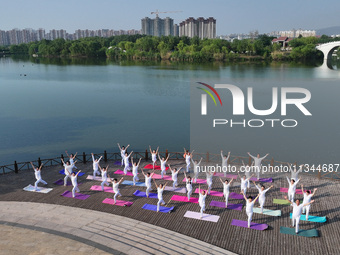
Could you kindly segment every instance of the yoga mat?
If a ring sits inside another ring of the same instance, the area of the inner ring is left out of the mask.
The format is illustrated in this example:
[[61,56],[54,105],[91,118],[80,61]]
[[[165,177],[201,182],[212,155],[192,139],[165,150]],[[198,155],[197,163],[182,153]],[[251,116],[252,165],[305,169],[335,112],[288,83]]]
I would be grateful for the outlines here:
[[298,234],[295,233],[295,228],[291,228],[280,226],[280,233],[285,234],[295,235],[299,236],[310,237],[318,237],[319,235],[318,230],[316,229],[303,230],[299,230]]
[[[206,180],[204,179],[197,179],[196,183],[201,184],[206,184]],[[186,182],[186,178],[184,178],[182,182]]]
[[273,199],[273,203],[275,204],[290,205],[290,202],[284,199]]
[[166,185],[165,190],[170,191],[181,193],[186,193],[186,188],[175,188],[175,189],[171,186],[167,186]]
[[[148,164],[143,168],[146,169],[151,169],[152,170],[153,169],[153,165],[152,164]],[[161,170],[161,167],[159,165],[155,165],[154,170]],[[168,168],[170,167],[166,167],[166,170],[170,169]]]
[[[86,199],[91,196],[89,195],[87,195],[79,193],[75,193],[75,199],[85,200]],[[70,191],[66,191],[62,194],[60,195],[66,197],[70,198],[74,198],[72,196],[72,192]]]
[[44,193],[44,194],[48,193],[53,190],[53,188],[37,187],[37,188],[36,192],[34,189],[34,185],[33,187],[30,183],[29,185],[23,188],[23,190],[28,191],[40,193]]
[[128,207],[132,205],[134,203],[129,201],[116,200],[116,203],[114,204],[114,199],[109,198],[105,198],[102,202],[102,203],[114,205],[120,206],[126,206]]
[[[243,206],[243,204],[229,204],[228,202],[228,206],[227,209],[237,210],[241,211]],[[226,203],[225,202],[215,201],[211,201],[210,206],[213,206],[223,208],[227,208],[225,207]]]
[[189,201],[188,202],[188,198],[185,196],[173,195],[171,198],[171,200],[176,201],[187,202],[194,203],[198,203],[198,198],[194,197],[191,197]]
[[[133,195],[141,197],[147,197],[145,192],[144,192],[137,190],[133,193]],[[149,198],[158,198],[158,197],[157,193],[149,193]]]
[[[59,171],[59,173],[65,175],[65,170],[63,169]],[[82,176],[86,174],[84,172],[80,172],[78,175],[78,176]],[[79,170],[75,171],[78,172],[78,171]]]
[[[263,224],[255,223],[251,222],[250,227],[250,229],[261,230],[261,231],[267,229],[268,227],[268,225],[267,224]],[[246,221],[244,221],[233,219],[231,223],[231,225],[247,228],[248,228],[248,222]]]
[[[118,165],[121,166],[121,161],[116,161],[115,160],[114,165]],[[129,163],[130,168],[132,165],[132,163]]]
[[[118,170],[114,172],[114,174],[123,175],[125,175],[124,172],[125,171],[120,170],[119,168]],[[132,172],[127,171],[129,172],[127,172],[126,176],[133,176]]]
[[251,179],[250,177],[250,181],[254,181],[265,182],[271,182],[269,183],[273,182],[272,178],[263,178],[257,179],[256,177],[252,177]]
[[[142,208],[147,210],[156,211],[157,211],[157,205],[145,204]],[[175,207],[166,207],[160,206],[159,211],[160,212],[166,213],[170,213],[174,208]]]
[[[64,180],[62,179],[60,179],[56,181],[52,184],[59,185],[64,185]],[[72,182],[69,180],[67,180],[67,186],[72,186]],[[78,186],[82,184],[83,183],[78,183]]]
[[[172,181],[172,177],[167,175],[163,175],[163,180]],[[153,174],[152,177],[154,179],[162,179],[160,174]]]
[[[133,181],[126,180],[122,180],[124,181],[120,184],[127,185],[133,185]],[[146,187],[145,182],[136,182],[135,186],[139,186]]]
[[[97,191],[102,191],[101,186],[97,185],[92,185],[94,186],[91,186],[90,190]],[[104,186],[104,192],[114,193],[113,188],[111,187]]]
[[[322,223],[326,222],[326,216],[324,216],[322,217],[309,215],[308,220],[309,222],[313,222]],[[308,221],[306,219],[306,215],[301,215],[300,218],[300,220],[304,221]],[[290,213],[290,217],[292,220],[292,213]]]
[[221,177],[229,179],[237,179],[238,177],[238,175],[228,174],[227,173],[226,177],[224,177],[224,173],[222,172],[217,172],[213,175],[216,176]]
[[241,194],[236,193],[232,192],[229,193],[229,198],[234,199],[244,199],[243,195]]
[[[88,175],[86,179],[91,180],[98,181],[102,182],[102,177],[98,176],[97,177],[96,175],[94,179],[92,175]],[[107,182],[109,182],[110,184],[111,181],[108,177]]]
[[[263,214],[271,216],[281,216],[281,210],[275,210],[263,209]],[[261,209],[257,207],[254,207],[253,210],[254,213],[258,213],[261,214]]]
[[[220,192],[211,190],[209,195],[214,196],[224,197],[223,196],[223,192]],[[199,193],[199,189],[197,187],[196,190],[195,189],[194,193]],[[206,189],[205,191],[207,191]]]
[[[281,187],[280,190],[280,192],[287,193],[288,193],[288,188],[285,188]],[[296,192],[294,193],[299,194],[303,194],[301,189],[296,189]]]
[[203,213],[203,217],[201,219],[201,213],[198,212],[188,211],[184,214],[184,217],[190,218],[203,220],[206,221],[214,222],[218,222],[220,216],[212,215]]

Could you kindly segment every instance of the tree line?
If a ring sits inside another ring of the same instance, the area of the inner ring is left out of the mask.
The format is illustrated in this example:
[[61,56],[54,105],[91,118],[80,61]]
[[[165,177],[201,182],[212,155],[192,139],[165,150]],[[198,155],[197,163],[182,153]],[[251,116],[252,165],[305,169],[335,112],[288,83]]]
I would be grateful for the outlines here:
[[184,37],[165,36],[157,37],[142,35],[121,35],[107,38],[95,37],[84,38],[77,40],[66,40],[62,39],[48,40],[43,40],[26,44],[12,45],[9,47],[1,47],[4,49],[9,49],[10,53],[15,54],[36,55],[44,57],[105,57],[115,59],[148,60],[161,60],[163,59],[175,61],[203,62],[212,61],[262,60],[312,61],[322,57],[322,53],[316,50],[315,47],[318,43],[322,43],[339,40],[340,38],[331,38],[327,36],[315,37],[301,37],[291,40],[288,45],[288,50],[282,50],[280,45],[276,43],[272,44],[273,37],[265,35],[260,35],[255,39],[234,40],[230,42],[226,40],[218,39],[204,39]]

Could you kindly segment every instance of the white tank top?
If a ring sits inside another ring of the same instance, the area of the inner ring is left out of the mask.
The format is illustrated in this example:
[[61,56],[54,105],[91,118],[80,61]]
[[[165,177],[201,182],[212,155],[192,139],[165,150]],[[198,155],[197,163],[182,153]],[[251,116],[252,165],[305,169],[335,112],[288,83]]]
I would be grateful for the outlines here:
[[166,161],[164,160],[165,161],[161,160],[161,170],[165,170],[166,168]]
[[157,157],[156,153],[152,153],[152,161],[155,161],[153,162],[157,161],[157,159],[156,155]]
[[37,180],[41,179],[41,174],[40,170],[38,170],[34,169],[35,173],[35,177]]
[[172,178],[173,180],[177,180],[177,176],[178,172],[176,171],[172,171]]
[[113,190],[116,194],[117,193],[119,192],[118,186],[119,188],[119,183],[118,182],[116,183],[112,182]]
[[230,183],[226,184],[227,183],[223,183],[223,193],[229,193]]
[[151,178],[152,180],[151,174],[148,178],[148,176],[145,176],[145,182],[146,186],[150,187],[151,185]]
[[254,199],[252,202],[249,202],[247,199],[246,204],[246,212],[248,213],[252,213],[253,211],[254,201],[255,203]]
[[77,176],[71,176],[71,181],[73,186],[77,186]]
[[102,180],[106,180],[107,178],[107,171],[101,171],[102,179]]
[[133,165],[133,175],[137,175],[138,173],[138,166]]
[[163,188],[159,188],[158,186],[157,191],[159,200],[160,199],[162,199],[163,192]]
[[188,190],[192,190],[192,181],[188,181],[187,179],[186,184],[186,189]]

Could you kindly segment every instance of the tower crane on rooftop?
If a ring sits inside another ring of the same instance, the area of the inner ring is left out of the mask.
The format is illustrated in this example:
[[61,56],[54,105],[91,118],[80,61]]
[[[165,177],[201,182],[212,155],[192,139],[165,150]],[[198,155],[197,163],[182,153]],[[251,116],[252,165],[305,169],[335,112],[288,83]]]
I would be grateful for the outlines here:
[[173,13],[184,12],[182,11],[167,11],[161,12],[157,10],[155,12],[151,12],[151,14],[156,14],[156,18],[158,18],[160,13]]

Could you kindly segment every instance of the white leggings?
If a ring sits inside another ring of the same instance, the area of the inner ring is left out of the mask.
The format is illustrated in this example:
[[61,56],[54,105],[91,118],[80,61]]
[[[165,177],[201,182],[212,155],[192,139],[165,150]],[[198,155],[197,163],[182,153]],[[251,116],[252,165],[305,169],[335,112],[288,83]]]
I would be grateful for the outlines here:
[[261,199],[260,197],[259,202],[261,210],[261,213],[263,213],[263,207],[265,203],[265,198]]
[[159,198],[157,205],[157,211],[158,213],[159,209],[161,203],[164,204],[166,203],[164,202],[163,198]]
[[197,182],[198,172],[194,172],[194,177],[193,177],[195,184]]
[[212,184],[212,182],[207,182],[208,188],[208,193],[209,195],[211,190]]
[[134,175],[133,178],[133,183],[135,186],[137,180],[138,182],[139,180],[139,179],[137,175]]
[[299,231],[299,226],[300,216],[296,217],[292,217],[292,226],[296,228],[295,231],[297,234]]
[[242,189],[241,187],[241,191],[243,191],[243,192],[246,197],[247,187],[246,187]]
[[288,198],[291,202],[295,202],[294,201],[295,192],[291,191],[293,192],[289,192],[288,190]]
[[310,208],[310,205],[306,205],[308,206],[303,207],[303,213],[307,212],[306,213],[306,220],[308,220]]
[[102,180],[101,187],[102,191],[104,191],[104,184],[108,186],[109,186],[109,183],[108,183],[106,178],[103,182]]
[[247,211],[246,213],[248,217],[248,228],[250,228],[252,219],[253,212],[249,212],[249,214]]
[[163,178],[165,172],[166,172],[165,168],[164,170],[161,170],[161,177]]
[[124,157],[122,156],[121,162],[121,166],[125,165],[124,164]]
[[187,194],[188,200],[189,202],[192,192],[192,188],[191,190],[187,190]]
[[34,186],[35,190],[37,190],[38,186],[37,186],[40,182],[46,185],[48,183],[46,182],[40,178],[41,179],[38,179],[35,183],[35,188]]
[[93,178],[97,177],[95,176],[98,175],[99,175],[99,173],[98,169],[94,170],[93,171]]
[[118,192],[114,194],[114,203],[116,203],[116,198],[118,195],[121,196],[119,189]]
[[174,188],[178,185],[177,180],[176,178],[173,182],[173,188],[176,189]]
[[68,185],[67,184],[67,179],[70,178],[71,180],[71,176],[67,175],[65,175],[64,180],[64,186]]
[[149,195],[150,190],[151,192],[151,186],[146,186],[146,192],[147,198]]
[[128,170],[130,170],[129,164],[126,164],[124,168],[124,174],[126,175]]
[[226,205],[226,209],[228,205],[229,192],[228,192],[224,193],[224,194]]
[[73,198],[75,197],[75,193],[76,191],[79,192],[81,191],[79,189],[77,184],[76,186],[74,186],[72,190],[72,194]]
[[186,164],[186,172],[190,172],[189,171],[191,165],[190,161],[187,161]]
[[205,210],[205,204],[199,206],[201,206],[200,212],[201,216],[201,219],[203,217],[203,213]]

